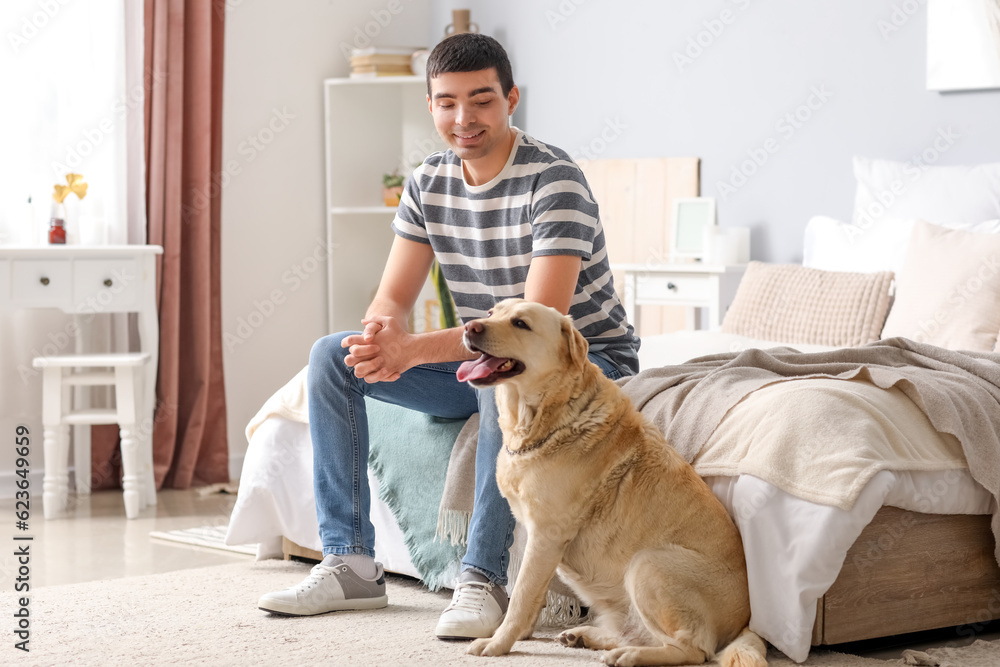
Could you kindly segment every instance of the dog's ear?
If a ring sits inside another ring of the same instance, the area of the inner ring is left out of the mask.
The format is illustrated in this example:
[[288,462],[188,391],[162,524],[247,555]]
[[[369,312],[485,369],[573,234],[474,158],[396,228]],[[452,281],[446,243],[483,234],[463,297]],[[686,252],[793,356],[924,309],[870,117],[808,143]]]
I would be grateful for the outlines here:
[[576,328],[571,319],[567,316],[563,316],[561,323],[561,331],[570,364],[574,366],[583,366],[587,361],[587,355],[589,348],[588,342]]

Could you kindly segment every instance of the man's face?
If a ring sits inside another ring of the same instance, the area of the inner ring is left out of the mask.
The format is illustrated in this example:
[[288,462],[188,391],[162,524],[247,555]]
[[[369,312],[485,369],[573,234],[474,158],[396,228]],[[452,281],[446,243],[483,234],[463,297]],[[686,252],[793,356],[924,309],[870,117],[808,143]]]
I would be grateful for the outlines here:
[[495,68],[485,70],[444,73],[431,79],[431,94],[427,100],[438,133],[457,156],[464,160],[473,160],[487,156],[498,150],[506,153],[508,149],[508,118],[517,104],[518,90],[514,86],[507,97],[503,96],[500,83]]

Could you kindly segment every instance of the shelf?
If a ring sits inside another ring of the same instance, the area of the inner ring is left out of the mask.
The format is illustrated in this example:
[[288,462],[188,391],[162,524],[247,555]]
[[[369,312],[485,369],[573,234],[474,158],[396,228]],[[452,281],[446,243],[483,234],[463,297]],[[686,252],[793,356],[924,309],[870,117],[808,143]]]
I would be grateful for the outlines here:
[[[425,78],[417,76],[394,76],[363,79],[337,78],[325,79],[323,84],[325,137],[326,238],[336,245],[334,260],[326,263],[327,281],[328,332],[356,329],[380,283],[383,269],[396,237],[389,223],[396,214],[397,206],[384,206],[381,187],[383,175],[395,167],[422,161],[428,154],[447,148],[436,131],[427,106]],[[425,284],[424,289],[433,296],[434,288]],[[415,312],[415,323],[422,320],[421,312]]]
[[365,206],[331,207],[330,213],[335,215],[342,214],[395,214],[398,208],[383,205],[381,206]]
[[349,78],[333,78],[325,79],[324,83],[328,85],[367,85],[388,84],[411,83],[426,83],[425,77],[410,75],[403,76],[386,76],[367,78],[359,78],[355,79]]

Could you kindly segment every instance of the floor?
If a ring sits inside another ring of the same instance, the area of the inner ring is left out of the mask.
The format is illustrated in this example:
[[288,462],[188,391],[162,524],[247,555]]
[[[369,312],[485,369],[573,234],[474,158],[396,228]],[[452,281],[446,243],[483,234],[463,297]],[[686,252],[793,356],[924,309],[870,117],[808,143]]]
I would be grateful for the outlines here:
[[[253,557],[211,549],[198,549],[150,539],[150,531],[165,531],[202,526],[227,524],[236,499],[235,495],[221,494],[204,495],[192,490],[163,490],[157,493],[157,506],[142,510],[138,518],[126,521],[121,491],[103,491],[82,497],[70,496],[70,510],[65,518],[47,520],[43,519],[41,503],[32,503],[28,534],[34,537],[32,544],[31,575],[33,587],[52,586],[104,579],[134,576],[244,561]],[[14,516],[14,499],[0,500],[0,516]]]
[[[46,521],[41,514],[41,507],[32,510],[29,534],[33,535],[31,573],[33,587],[53,586],[112,578],[135,576],[245,561],[253,556],[172,544],[149,538],[150,531],[164,531],[227,523],[237,497],[227,494],[204,494],[195,489],[185,490],[164,490],[157,493],[158,506],[144,509],[136,519],[125,520],[121,492],[105,491],[81,498],[71,497],[71,508],[66,518]],[[890,641],[866,642],[838,648],[846,652],[882,659],[898,659],[905,648],[924,649],[934,646],[971,643],[972,638],[958,636],[952,629],[909,636]],[[994,623],[978,636],[985,639],[1000,639],[1000,624]],[[14,516],[14,499],[1,499],[0,515]]]

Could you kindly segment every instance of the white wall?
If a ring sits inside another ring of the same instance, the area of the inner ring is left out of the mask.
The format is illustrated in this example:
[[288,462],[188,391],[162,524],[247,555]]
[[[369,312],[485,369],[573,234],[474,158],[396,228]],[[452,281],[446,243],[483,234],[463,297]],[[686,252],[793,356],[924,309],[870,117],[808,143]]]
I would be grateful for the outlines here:
[[416,0],[290,0],[279,2],[227,1],[223,115],[223,167],[231,162],[236,167],[222,191],[222,317],[231,473],[237,478],[246,448],[244,427],[267,398],[306,364],[312,343],[326,333],[326,265],[315,268],[313,254],[322,248],[325,235],[324,137],[322,79],[347,75],[350,67],[339,46],[363,40],[366,30],[377,45],[423,46],[428,35],[429,3]]
[[[941,94],[925,90],[926,0],[873,0],[620,0],[614,3],[591,0],[439,0],[434,3],[433,25],[448,23],[452,7],[471,8],[472,20],[503,43],[511,58],[524,109],[524,130],[579,157],[590,144],[600,158],[695,156],[702,158],[702,195],[718,197],[720,225],[753,227],[752,256],[763,261],[792,262],[801,260],[802,229],[810,216],[824,214],[847,220],[851,213],[854,187],[850,156],[860,154],[904,161],[932,147],[940,131],[951,127],[958,137],[936,164],[965,164],[1000,160],[1000,90]],[[772,137],[778,148],[737,191],[724,198],[718,183],[729,181],[734,172]],[[809,118],[795,127],[784,116],[798,111]],[[676,64],[675,57],[691,48],[691,63]],[[829,92],[829,100],[812,96],[815,89]],[[815,109],[798,109],[811,100]]]

